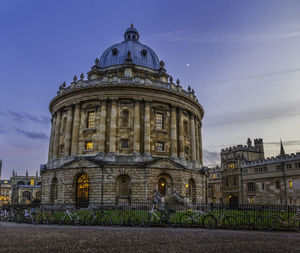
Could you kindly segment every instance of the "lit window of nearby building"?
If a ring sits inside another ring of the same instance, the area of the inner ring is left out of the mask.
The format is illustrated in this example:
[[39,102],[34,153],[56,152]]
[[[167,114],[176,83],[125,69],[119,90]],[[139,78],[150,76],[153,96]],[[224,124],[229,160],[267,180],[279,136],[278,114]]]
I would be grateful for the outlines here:
[[216,177],[216,175],[214,174],[212,174],[212,179],[215,179]]
[[164,143],[162,142],[156,142],[156,150],[159,151],[164,151]]
[[85,144],[85,149],[88,150],[92,150],[93,148],[93,142],[91,141],[87,141]]
[[293,182],[291,181],[289,181],[289,187],[291,190],[293,186]]
[[164,125],[163,114],[161,113],[156,113],[156,129],[159,130],[163,130],[163,123]]
[[34,179],[31,179],[30,181],[30,185],[34,185]]
[[254,202],[254,197],[250,197],[250,203],[253,204]]
[[235,168],[235,164],[233,163],[229,163],[228,166],[228,168]]
[[88,112],[87,123],[87,128],[94,128],[95,126],[95,112]]

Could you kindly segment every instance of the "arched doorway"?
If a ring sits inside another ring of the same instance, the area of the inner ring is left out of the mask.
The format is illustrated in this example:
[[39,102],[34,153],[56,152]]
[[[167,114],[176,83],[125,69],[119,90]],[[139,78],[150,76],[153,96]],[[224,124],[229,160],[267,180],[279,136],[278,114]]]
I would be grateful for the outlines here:
[[167,183],[165,179],[166,178],[161,177],[160,179],[159,177],[158,184],[158,191],[161,195],[165,196],[167,191]]
[[131,194],[130,177],[127,175],[121,175],[117,178],[117,182],[116,187],[117,187],[116,192],[117,193],[116,200],[117,203],[122,202],[129,202],[130,204],[131,198]]
[[88,203],[89,201],[89,176],[85,173],[83,174],[81,174],[77,179],[77,191],[76,202],[79,203]]
[[51,190],[50,194],[51,194],[50,198],[50,202],[55,202],[57,200],[58,196],[58,181],[56,177],[55,176],[52,180],[51,185]]

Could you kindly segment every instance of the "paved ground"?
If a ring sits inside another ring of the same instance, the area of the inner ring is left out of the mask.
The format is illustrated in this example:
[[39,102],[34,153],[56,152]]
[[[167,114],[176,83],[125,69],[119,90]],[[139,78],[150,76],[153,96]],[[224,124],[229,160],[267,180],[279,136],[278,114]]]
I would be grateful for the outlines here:
[[33,225],[9,223],[0,222],[0,252],[41,252],[45,253],[50,252],[113,252],[181,252],[185,253],[194,252],[228,252],[232,253],[239,252],[245,253],[250,252],[282,252],[286,253],[295,252],[300,252],[300,234],[285,232],[271,232],[243,231],[213,230],[178,228],[141,228],[121,227],[122,228],[103,227],[57,226]]

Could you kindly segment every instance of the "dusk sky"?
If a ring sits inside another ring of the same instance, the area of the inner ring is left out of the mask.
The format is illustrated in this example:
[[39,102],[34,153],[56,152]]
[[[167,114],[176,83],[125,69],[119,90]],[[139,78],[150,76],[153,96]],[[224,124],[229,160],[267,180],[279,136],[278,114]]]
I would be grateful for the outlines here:
[[0,6],[0,157],[3,161],[2,178],[9,178],[13,169],[20,174],[24,174],[27,169],[31,175],[47,161],[50,124],[49,102],[55,96],[59,86],[65,81],[70,84],[74,75],[86,74],[94,63],[95,57],[100,57],[103,51],[111,45],[122,41],[125,30],[133,23],[140,34],[140,42],[151,47],[165,63],[167,71],[175,80],[179,78],[186,89],[189,85],[195,89],[196,94],[205,111],[202,131],[205,165],[210,166],[218,163],[220,148],[246,143],[247,138],[264,138],[265,156],[276,156],[279,152],[279,142],[281,137],[287,153],[300,152],[300,1],[281,0],[227,1],[198,1],[129,1],[67,1],[1,0]]

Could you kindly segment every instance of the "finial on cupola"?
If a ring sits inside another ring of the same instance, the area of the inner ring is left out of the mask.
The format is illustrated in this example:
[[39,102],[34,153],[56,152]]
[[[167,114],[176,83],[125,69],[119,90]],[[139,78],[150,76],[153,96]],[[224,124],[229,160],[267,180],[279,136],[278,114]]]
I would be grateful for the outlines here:
[[81,73],[80,78],[80,80],[83,80],[84,79],[84,75],[85,74]]
[[180,83],[180,81],[177,77],[176,84],[179,85]]
[[78,81],[77,80],[77,76],[75,75],[73,79],[74,82]]
[[169,78],[170,83],[173,83],[173,77],[171,75]]
[[99,59],[97,57],[95,60],[95,65],[98,65],[99,63]]
[[133,23],[131,23],[131,28],[133,28]]

